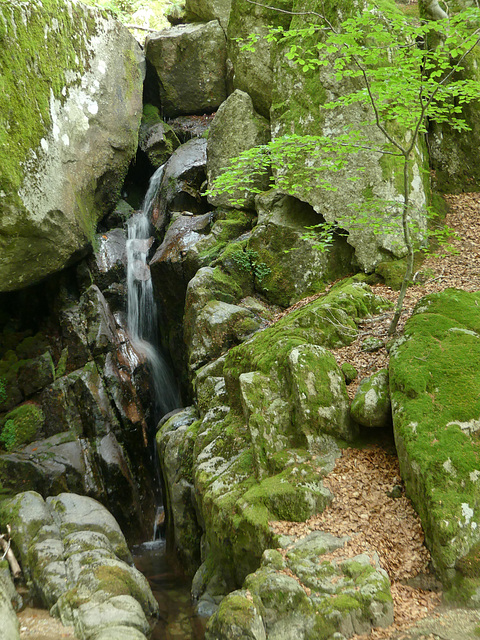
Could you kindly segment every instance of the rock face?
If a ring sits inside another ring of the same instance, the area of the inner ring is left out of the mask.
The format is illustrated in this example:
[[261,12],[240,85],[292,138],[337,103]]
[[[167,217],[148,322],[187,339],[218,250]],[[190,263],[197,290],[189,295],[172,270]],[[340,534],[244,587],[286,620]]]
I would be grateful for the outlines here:
[[[269,117],[269,113],[272,101],[273,69],[273,61],[275,56],[274,45],[266,40],[270,26],[281,26],[287,29],[291,20],[292,0],[275,0],[266,6],[264,3],[250,4],[241,0],[232,0],[230,18],[228,26],[228,56],[233,66],[233,87],[248,93],[251,97],[256,111],[265,117]],[[259,35],[254,52],[244,49],[242,40],[247,39],[252,35]],[[282,10],[276,11],[272,7]]]
[[[151,399],[148,386],[148,372],[145,357],[135,351],[126,332],[124,312],[117,307],[113,313],[99,286],[91,283],[93,278],[117,305],[122,297],[117,288],[122,289],[121,280],[125,273],[125,233],[118,229],[101,235],[98,240],[99,252],[89,261],[90,271],[84,262],[78,270],[85,278],[85,287],[79,297],[76,291],[78,284],[65,275],[59,281],[52,306],[55,310],[43,332],[32,336],[12,329],[15,325],[14,311],[10,327],[0,332],[0,376],[3,392],[0,396],[0,441],[5,451],[0,452],[0,482],[4,492],[10,493],[27,489],[37,491],[45,496],[68,490],[89,495],[107,505],[132,539],[143,537],[153,521],[154,504],[152,480],[142,461],[147,461],[147,421]],[[39,286],[37,293],[30,291],[31,305],[38,294],[44,300],[46,291]]]
[[[480,136],[479,101],[474,101],[468,105],[464,105],[460,114],[470,129],[462,132],[454,130],[448,123],[439,124],[431,123],[428,138],[431,164],[435,172],[436,185],[441,192],[448,193],[473,192],[478,190],[480,183],[480,173],[477,160],[478,154],[478,148],[477,141]],[[456,74],[456,79],[467,79],[479,81],[480,77],[479,67],[480,55],[476,46],[462,63],[463,69]],[[421,0],[419,6],[422,17],[432,20],[439,19],[438,3]],[[454,10],[467,8],[468,4],[461,1]]]
[[146,58],[155,68],[158,78],[158,88],[164,116],[203,113],[215,110],[226,97],[226,42],[224,33],[216,19],[207,23],[188,25],[179,25],[148,37],[145,44]]
[[149,635],[158,614],[158,606],[145,578],[131,564],[131,556],[122,533],[115,520],[104,507],[90,498],[73,494],[63,494],[43,500],[36,492],[25,492],[0,505],[1,521],[11,523],[13,541],[17,548],[27,583],[44,605],[65,624],[73,624],[77,635],[87,640],[108,637],[141,639]]
[[17,594],[10,572],[9,566],[7,561],[2,561],[0,565],[0,636],[5,640],[20,640],[20,629],[18,619],[15,612],[14,604],[21,603],[21,598]]
[[480,408],[477,396],[480,355],[480,331],[479,294],[449,289],[441,293],[428,296],[420,301],[413,316],[407,323],[404,337],[399,340],[391,353],[390,366],[390,384],[395,438],[402,476],[407,492],[420,516],[436,570],[450,589],[450,597],[477,606],[480,601],[480,580],[479,557],[480,540],[478,499],[480,476],[480,453],[478,437]]
[[130,161],[136,150],[142,98],[142,53],[137,43],[125,28],[100,12],[69,0],[51,0],[47,3],[36,0],[27,4],[14,1],[0,7],[2,46],[0,69],[3,82],[0,100],[0,137],[2,141],[0,187],[2,214],[0,222],[0,291],[9,291],[23,287],[63,268],[85,250],[94,237],[97,221],[114,206]]

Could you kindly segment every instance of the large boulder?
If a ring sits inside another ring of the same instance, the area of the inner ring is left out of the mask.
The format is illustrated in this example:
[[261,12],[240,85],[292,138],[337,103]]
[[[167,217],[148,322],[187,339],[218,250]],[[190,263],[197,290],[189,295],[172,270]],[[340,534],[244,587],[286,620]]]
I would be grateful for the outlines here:
[[[268,3],[250,3],[246,0],[232,0],[230,16],[228,27],[228,55],[233,67],[233,88],[246,92],[251,96],[255,110],[268,119],[272,101],[273,65],[275,45],[266,39],[270,26],[281,26],[287,29],[291,19],[292,0],[274,0]],[[246,40],[252,35],[258,37],[254,52],[244,46]]]
[[[236,89],[220,106],[212,123],[208,139],[207,150],[207,177],[210,184],[225,171],[231,160],[250,148],[267,143],[270,138],[269,122],[255,112],[250,95]],[[209,197],[209,201],[215,206],[231,206],[235,201],[235,206],[243,206],[249,208],[253,208],[254,199],[253,194],[244,193],[240,186],[233,194],[221,193]],[[264,190],[268,187],[269,175],[265,173],[256,180],[255,187]]]
[[146,57],[156,71],[162,109],[165,116],[175,116],[183,114],[200,114],[213,111],[226,99],[226,42],[224,33],[217,20],[212,20],[208,23],[179,25],[147,37],[145,45]]
[[120,528],[111,514],[101,505],[91,498],[65,493],[44,500],[36,492],[26,492],[0,504],[0,521],[11,523],[13,541],[17,549],[27,582],[33,593],[65,624],[73,624],[77,635],[89,640],[107,632],[113,637],[123,637],[125,627],[133,629],[129,638],[145,638],[150,632],[158,615],[158,607],[145,577],[133,567],[131,556]]
[[478,607],[480,600],[480,530],[478,524],[480,516],[479,494],[480,472],[480,407],[478,396],[480,361],[480,294],[448,289],[441,293],[429,295],[419,302],[412,317],[406,324],[404,337],[400,338],[391,352],[389,372],[395,439],[402,477],[405,483],[406,491],[421,519],[434,565],[441,578],[450,589],[450,597]]
[[[300,151],[276,172],[277,185],[284,179],[291,185],[286,190],[293,193],[301,200],[308,203],[329,222],[348,232],[347,242],[354,248],[358,264],[366,272],[372,271],[377,264],[387,259],[403,257],[407,252],[401,224],[400,205],[403,201],[402,180],[403,163],[400,157],[379,154],[368,149],[362,149],[348,157],[346,166],[335,172],[322,171],[322,177],[331,183],[335,190],[324,189],[315,168],[322,165],[323,158],[315,159],[310,151]],[[330,65],[303,71],[288,57],[292,41],[277,44],[272,95],[271,126],[273,140],[294,134],[333,137],[344,134],[346,124],[364,135],[369,147],[382,147],[386,138],[375,125],[364,123],[374,121],[374,114],[369,107],[359,102],[328,110],[328,103],[360,87],[360,80],[338,80]],[[413,241],[418,244],[426,243],[426,219],[425,215],[429,186],[424,169],[426,152],[420,141],[414,151],[409,175],[410,205]],[[292,19],[291,27],[299,28],[306,27],[316,20],[306,11],[305,2],[294,2],[294,10],[301,13]],[[346,7],[335,7],[327,12],[327,17],[333,25],[348,17],[351,4]],[[315,45],[310,36],[295,43],[301,51]],[[307,2],[308,7],[314,7],[315,3]],[[411,134],[405,132],[405,140]]]
[[122,25],[98,10],[65,0],[53,0],[47,4],[36,0],[29,3],[17,2],[2,3],[0,10],[0,32],[3,44],[0,59],[2,86],[0,98],[0,123],[1,155],[0,194],[2,205],[0,224],[0,291],[8,291],[27,286],[64,267],[86,249],[94,237],[97,221],[114,206],[130,162],[136,151],[142,101],[142,53],[136,41]]
[[206,22],[217,19],[224,30],[226,32],[230,15],[230,12],[232,0],[185,0],[185,12],[188,20],[194,22]]

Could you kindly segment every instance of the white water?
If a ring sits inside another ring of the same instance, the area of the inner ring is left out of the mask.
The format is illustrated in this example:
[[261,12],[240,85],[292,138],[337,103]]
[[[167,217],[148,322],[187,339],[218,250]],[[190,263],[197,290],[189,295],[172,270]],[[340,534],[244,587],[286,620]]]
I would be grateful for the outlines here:
[[157,348],[157,308],[154,297],[150,269],[147,262],[148,254],[153,242],[150,220],[151,210],[163,176],[163,165],[153,175],[140,212],[134,215],[128,222],[127,259],[127,321],[132,343],[136,350],[146,358],[151,372],[156,414],[157,419],[179,406],[178,394],[167,364]]

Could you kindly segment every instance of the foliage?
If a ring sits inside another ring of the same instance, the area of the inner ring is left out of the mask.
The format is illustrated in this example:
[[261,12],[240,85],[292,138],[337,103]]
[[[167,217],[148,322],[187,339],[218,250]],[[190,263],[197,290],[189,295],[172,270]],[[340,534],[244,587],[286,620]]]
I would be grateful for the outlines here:
[[270,268],[265,263],[258,260],[259,257],[256,251],[247,248],[247,249],[235,251],[232,255],[233,260],[244,270],[252,273],[255,279],[259,282],[271,273]]
[[[337,82],[348,88],[345,93],[322,104],[320,110],[344,109],[356,104],[363,105],[364,121],[346,125],[342,133],[330,137],[285,135],[272,140],[269,144],[249,150],[233,160],[230,168],[215,181],[210,192],[233,192],[240,182],[251,191],[256,174],[272,169],[272,183],[294,197],[314,184],[335,192],[334,174],[346,167],[354,154],[363,149],[397,161],[401,175],[399,187],[404,202],[383,201],[372,194],[366,194],[361,209],[352,213],[354,224],[367,225],[380,233],[388,232],[385,210],[396,229],[401,231],[407,251],[407,268],[389,333],[394,332],[401,313],[406,289],[412,277],[414,249],[412,235],[414,228],[410,199],[410,175],[412,162],[420,136],[426,133],[429,120],[438,123],[446,123],[459,132],[470,129],[462,116],[462,107],[480,97],[480,83],[474,80],[458,79],[457,72],[463,69],[463,62],[480,40],[480,29],[475,29],[480,13],[479,9],[468,9],[457,14],[430,21],[421,21],[400,11],[393,3],[357,4],[351,16],[338,27],[326,15],[312,11],[301,12],[303,16],[311,16],[311,23],[304,28],[285,30],[281,27],[272,28],[268,37],[271,42],[280,42],[288,60],[306,74],[327,68]],[[381,143],[375,144],[367,134],[373,125],[381,134]],[[259,36],[253,33],[245,47],[252,50]],[[323,228],[323,241],[331,242],[328,229]],[[341,217],[335,224],[342,226]]]
[[7,451],[10,451],[21,445],[26,444],[32,440],[43,423],[44,418],[43,413],[37,405],[28,403],[20,406],[8,413],[5,419],[0,437],[0,441],[4,444]]
[[4,378],[0,378],[0,404],[2,404],[7,399],[6,386],[6,382]]
[[[87,4],[105,10],[111,13],[120,21],[128,25],[135,25],[146,29],[159,30],[170,26],[164,16],[170,8],[178,5],[178,0],[83,0]],[[146,32],[137,30],[133,34],[140,39],[143,32],[143,38]]]

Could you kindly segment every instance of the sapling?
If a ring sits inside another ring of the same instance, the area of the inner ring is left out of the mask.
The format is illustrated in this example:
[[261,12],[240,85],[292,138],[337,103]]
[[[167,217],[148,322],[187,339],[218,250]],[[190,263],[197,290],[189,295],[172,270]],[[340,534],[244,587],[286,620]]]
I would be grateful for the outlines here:
[[[427,132],[428,122],[445,123],[459,131],[467,131],[469,127],[462,115],[463,106],[480,97],[480,82],[460,77],[464,62],[480,41],[479,9],[470,8],[450,16],[442,10],[436,11],[436,20],[421,20],[402,11],[393,2],[354,4],[349,17],[338,24],[324,11],[292,11],[292,15],[309,17],[306,27],[285,30],[281,27],[272,28],[267,36],[270,41],[280,43],[288,59],[305,73],[326,68],[343,87],[350,87],[341,96],[325,102],[320,109],[329,110],[344,109],[356,104],[364,105],[366,116],[360,124],[347,124],[341,133],[329,135],[283,135],[264,145],[248,150],[232,161],[228,169],[214,181],[210,191],[233,193],[240,183],[246,191],[256,191],[254,184],[259,174],[271,171],[271,184],[293,197],[313,183],[327,190],[336,190],[334,175],[351,164],[352,157],[361,150],[393,158],[401,177],[399,191],[403,202],[388,201],[373,197],[365,198],[361,209],[349,214],[354,225],[368,225],[376,233],[385,233],[388,217],[400,220],[406,255],[406,270],[388,333],[394,334],[402,312],[406,290],[412,279],[415,246],[414,238],[419,235],[410,197],[412,164],[421,139]],[[319,246],[330,244],[334,225],[322,223]],[[380,133],[379,142],[372,143],[366,133],[372,125]],[[259,36],[253,34],[244,46],[253,49]],[[340,228],[348,216],[339,213],[336,223]],[[247,0],[251,3],[274,9],[263,3]]]

